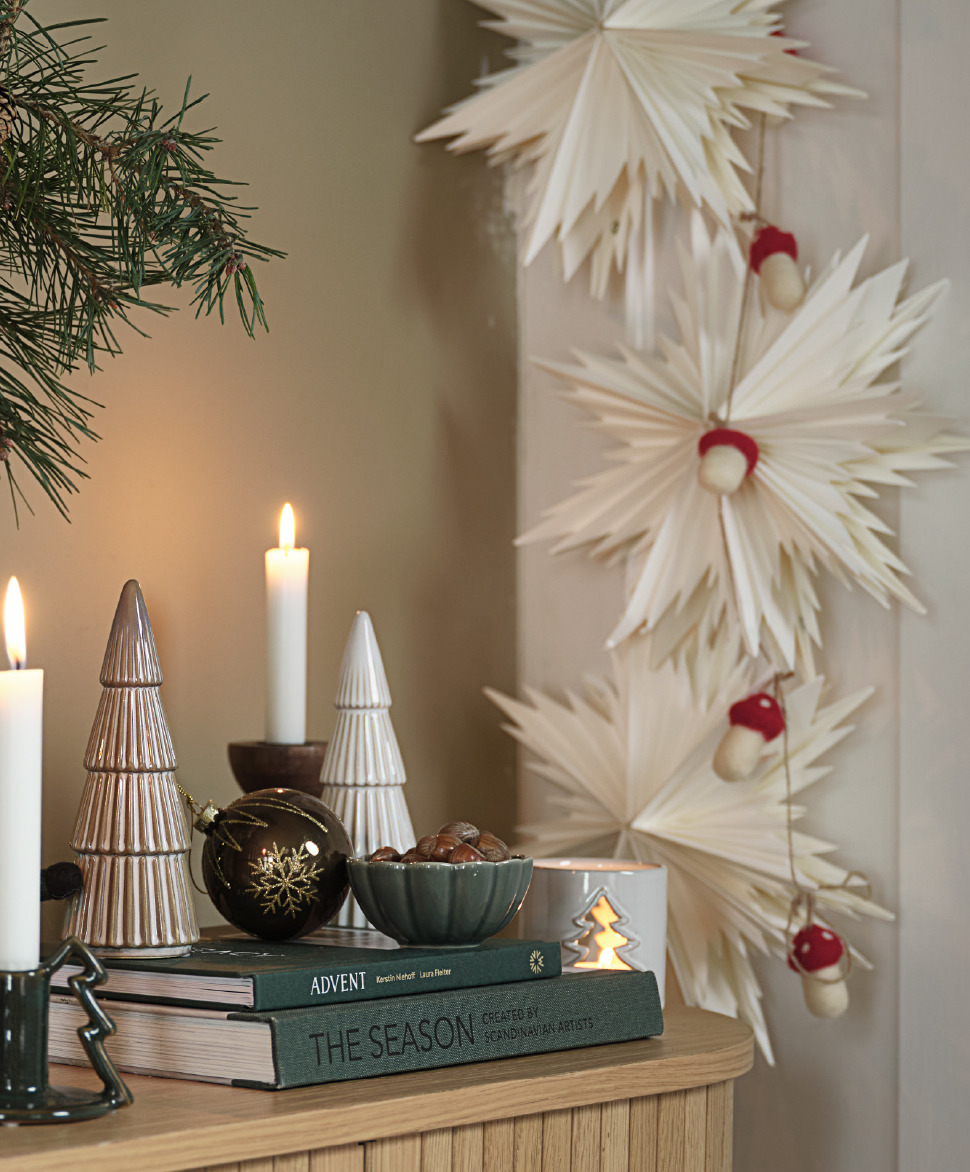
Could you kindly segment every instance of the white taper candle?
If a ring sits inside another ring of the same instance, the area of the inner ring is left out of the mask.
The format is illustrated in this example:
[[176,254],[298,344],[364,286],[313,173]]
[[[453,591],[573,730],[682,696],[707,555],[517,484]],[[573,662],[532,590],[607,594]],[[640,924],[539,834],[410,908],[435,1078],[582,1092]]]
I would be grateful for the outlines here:
[[0,971],[16,972],[37,969],[40,958],[40,900],[43,670],[26,668],[26,646],[23,602],[17,578],[11,578],[4,602],[4,632],[10,671],[0,671]]
[[266,551],[265,562],[267,606],[267,644],[268,666],[265,740],[270,743],[287,744],[303,744],[306,740],[307,603],[309,550],[295,547],[295,529],[292,508],[287,503],[280,517],[280,547]]

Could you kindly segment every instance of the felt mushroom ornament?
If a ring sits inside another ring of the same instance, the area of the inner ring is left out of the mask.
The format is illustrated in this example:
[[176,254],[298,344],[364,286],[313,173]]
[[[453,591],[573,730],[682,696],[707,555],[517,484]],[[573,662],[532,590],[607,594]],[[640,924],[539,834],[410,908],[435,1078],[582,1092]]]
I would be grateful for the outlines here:
[[754,770],[767,744],[779,736],[785,730],[785,718],[779,702],[768,693],[760,692],[751,695],[731,706],[729,713],[730,727],[721,740],[715,752],[712,763],[714,771],[722,780],[734,782],[748,778]]
[[759,230],[752,240],[749,251],[749,263],[752,270],[759,276],[762,291],[769,304],[789,314],[800,305],[805,295],[805,284],[797,264],[798,250],[794,235],[768,224]]
[[743,432],[724,427],[718,427],[710,430],[700,437],[698,444],[699,463],[697,475],[700,485],[712,493],[727,495],[734,493],[754,470],[759,458],[759,449],[755,440]]
[[844,1013],[848,1006],[848,993],[844,970],[845,944],[837,934],[825,926],[812,922],[801,929],[793,938],[788,957],[788,966],[801,974],[804,998],[810,1013],[819,1018],[834,1018]]

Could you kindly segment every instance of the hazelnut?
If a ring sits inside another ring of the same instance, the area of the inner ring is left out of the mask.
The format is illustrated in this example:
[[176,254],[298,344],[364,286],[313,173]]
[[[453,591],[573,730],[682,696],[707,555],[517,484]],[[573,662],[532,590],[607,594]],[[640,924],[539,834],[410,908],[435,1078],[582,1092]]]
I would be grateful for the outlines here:
[[447,860],[448,863],[454,864],[485,861],[483,855],[474,847],[468,843],[460,842],[451,852]]
[[490,832],[485,831],[481,833],[478,844],[478,849],[486,860],[492,862],[500,862],[511,858],[511,853],[506,843]]
[[467,822],[455,821],[446,824],[439,828],[438,835],[445,834],[454,836],[461,842],[477,846],[480,832],[475,826]]
[[421,859],[425,861],[430,860],[432,852],[436,844],[436,836],[432,835],[426,835],[419,839],[417,843],[413,849]]
[[436,837],[435,844],[430,856],[430,861],[441,862],[447,862],[451,853],[459,844],[459,840],[454,835],[443,834],[439,833]]
[[393,847],[386,845],[380,847],[369,856],[369,861],[389,861],[393,862],[400,861],[401,857],[400,853]]

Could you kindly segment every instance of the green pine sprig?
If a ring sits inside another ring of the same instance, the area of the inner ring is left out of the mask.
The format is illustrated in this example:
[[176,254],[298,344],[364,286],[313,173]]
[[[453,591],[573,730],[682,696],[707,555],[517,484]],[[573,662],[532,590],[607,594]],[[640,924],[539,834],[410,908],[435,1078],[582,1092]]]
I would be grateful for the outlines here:
[[119,355],[118,321],[142,333],[131,317],[134,309],[166,314],[171,308],[145,296],[154,286],[192,287],[196,316],[217,312],[223,322],[227,295],[234,302],[247,335],[268,326],[251,264],[285,254],[247,239],[243,223],[255,209],[239,205],[233,190],[239,184],[218,177],[206,165],[206,156],[221,141],[209,130],[190,130],[186,118],[205,98],[190,99],[188,84],[178,113],[167,117],[153,93],[138,86],[134,75],[92,82],[98,52],[88,32],[95,19],[42,25],[27,11],[28,0],[0,0],[0,355],[0,464],[6,471],[16,516],[18,499],[31,508],[17,479],[15,465],[27,470],[66,518],[67,500],[84,477],[79,441],[98,439],[90,424],[97,404],[70,385],[69,376],[82,365],[95,372],[100,354]]

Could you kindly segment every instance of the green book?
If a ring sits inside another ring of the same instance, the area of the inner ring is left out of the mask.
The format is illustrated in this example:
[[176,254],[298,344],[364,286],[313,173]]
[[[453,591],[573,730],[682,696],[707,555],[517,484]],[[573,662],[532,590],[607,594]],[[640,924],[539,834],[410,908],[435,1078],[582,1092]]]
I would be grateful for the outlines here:
[[[372,930],[325,928],[295,942],[270,942],[225,934],[197,942],[185,956],[170,958],[100,958],[108,971],[108,982],[94,991],[101,997],[224,1009],[241,1008],[262,1011],[345,1002],[552,977],[561,972],[561,955],[559,943],[492,938],[473,948],[403,948],[388,937]],[[52,977],[52,990],[67,990],[67,979],[80,969],[67,964]]]
[[[633,1040],[663,1033],[663,1020],[654,973],[606,970],[521,982],[261,1013],[228,1012],[114,1001],[103,1004],[118,1030],[107,1042],[107,1050],[121,1071],[226,1083],[264,1089],[281,1089]],[[52,1062],[84,1063],[85,1058],[76,1034],[86,1017],[72,997],[57,994],[50,997],[49,1056]]]

